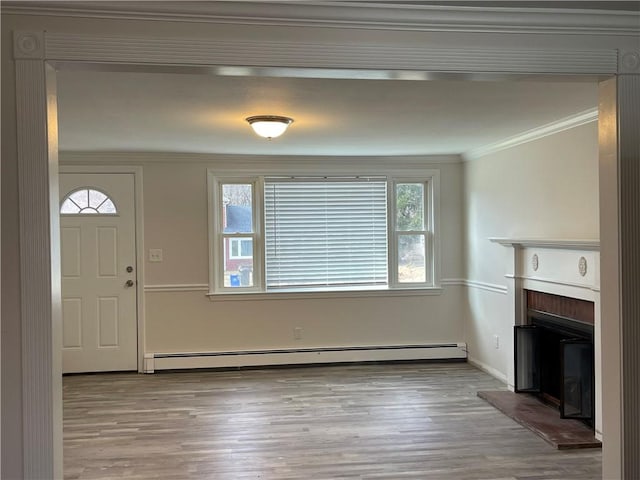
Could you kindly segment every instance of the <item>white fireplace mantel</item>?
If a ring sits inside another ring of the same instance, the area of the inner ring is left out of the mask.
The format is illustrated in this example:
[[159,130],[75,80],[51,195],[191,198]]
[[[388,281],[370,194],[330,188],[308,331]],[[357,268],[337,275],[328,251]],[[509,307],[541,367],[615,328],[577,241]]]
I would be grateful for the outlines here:
[[[490,241],[513,249],[505,274],[505,278],[517,280],[519,289],[514,289],[514,293],[521,295],[521,290],[528,289],[596,302],[594,292],[600,291],[600,273],[599,240],[569,240],[518,238],[489,238]],[[520,324],[522,320],[522,311],[516,311],[515,324]],[[519,302],[520,298],[515,299]]]
[[[601,371],[601,326],[600,303],[600,242],[596,240],[581,240],[518,238],[493,238],[489,241],[506,247],[511,250],[506,273],[510,317],[509,321],[513,326],[527,323],[526,300],[526,290],[532,290],[590,301],[594,303],[595,322],[594,326],[595,380],[595,437],[602,441],[602,394]],[[507,375],[509,388],[513,390],[515,383],[515,368],[513,355],[511,355]]]
[[517,238],[509,238],[493,237],[488,239],[492,242],[498,243],[504,246],[515,246],[531,248],[548,248],[598,251],[600,247],[600,243],[599,240],[575,240],[553,239]]

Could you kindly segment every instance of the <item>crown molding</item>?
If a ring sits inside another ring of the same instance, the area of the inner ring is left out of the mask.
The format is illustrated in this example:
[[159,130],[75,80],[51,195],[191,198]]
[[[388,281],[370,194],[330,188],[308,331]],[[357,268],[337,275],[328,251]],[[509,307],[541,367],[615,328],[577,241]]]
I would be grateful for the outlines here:
[[406,156],[305,156],[299,155],[285,156],[255,155],[186,153],[182,152],[131,152],[97,151],[60,151],[59,156],[60,165],[104,165],[125,164],[129,165],[166,163],[195,164],[232,163],[237,166],[248,166],[270,164],[283,164],[290,163],[296,166],[312,166],[316,165],[345,164],[356,165],[360,162],[368,167],[387,167],[391,165],[401,165],[408,168],[420,167],[439,164],[457,164],[462,162],[460,155],[428,155]]
[[598,120],[598,107],[567,117],[558,120],[497,142],[470,150],[462,154],[463,161],[471,161],[497,152],[506,149],[546,137],[573,128],[589,123],[594,122]]
[[82,1],[42,2],[22,2],[14,1],[2,3],[2,14],[37,15],[92,18],[168,21],[271,26],[321,27],[336,28],[412,31],[441,31],[464,32],[565,34],[582,35],[640,35],[640,13],[628,11],[537,8],[516,8],[494,7],[490,8],[367,2],[291,1],[266,1],[166,2],[131,1],[121,2]]

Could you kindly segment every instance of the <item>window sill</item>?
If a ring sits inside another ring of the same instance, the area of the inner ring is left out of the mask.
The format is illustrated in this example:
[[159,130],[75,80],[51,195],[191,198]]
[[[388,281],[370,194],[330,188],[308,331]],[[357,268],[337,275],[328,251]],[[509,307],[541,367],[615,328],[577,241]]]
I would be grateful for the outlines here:
[[264,292],[213,293],[206,294],[210,301],[242,301],[265,300],[281,300],[314,299],[353,298],[372,297],[395,297],[418,296],[436,296],[442,294],[442,288],[438,287],[421,287],[419,288],[404,288],[390,289],[386,288],[374,289],[365,289],[337,291],[312,291],[308,290]]

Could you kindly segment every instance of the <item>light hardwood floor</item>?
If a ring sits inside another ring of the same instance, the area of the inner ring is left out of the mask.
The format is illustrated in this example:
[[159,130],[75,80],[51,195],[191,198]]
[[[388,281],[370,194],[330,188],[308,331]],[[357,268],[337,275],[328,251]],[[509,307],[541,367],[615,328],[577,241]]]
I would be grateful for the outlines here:
[[601,453],[598,449],[558,451],[477,397],[476,390],[504,389],[504,385],[466,363],[375,364],[247,370],[158,373],[153,375],[119,374],[68,376],[64,378],[64,461],[66,479],[218,479],[222,480],[365,479],[533,479],[583,480],[601,478]]

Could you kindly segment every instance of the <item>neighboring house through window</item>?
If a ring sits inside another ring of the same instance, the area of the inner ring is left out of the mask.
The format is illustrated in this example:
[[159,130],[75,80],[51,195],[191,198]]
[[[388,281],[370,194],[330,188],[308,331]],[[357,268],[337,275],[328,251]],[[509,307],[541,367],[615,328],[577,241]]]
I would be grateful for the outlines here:
[[251,276],[253,268],[253,239],[238,235],[252,232],[253,226],[251,202],[252,194],[251,185],[230,184],[223,188],[224,197],[222,202],[223,214],[223,233],[227,234],[224,239],[224,270],[225,274],[224,285],[228,287],[250,286],[252,283]]
[[253,257],[253,249],[251,240],[232,238],[228,240],[230,242],[228,259],[245,259]]

